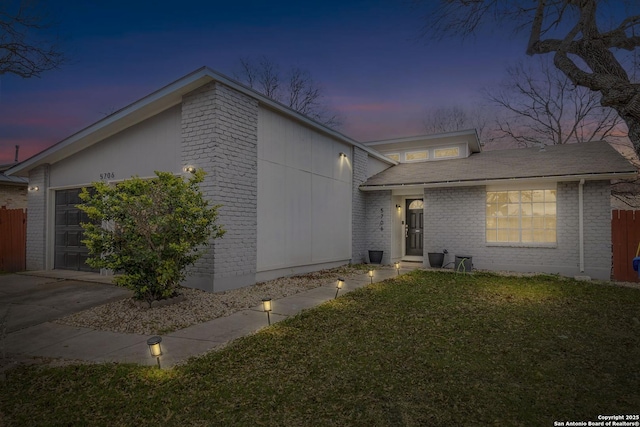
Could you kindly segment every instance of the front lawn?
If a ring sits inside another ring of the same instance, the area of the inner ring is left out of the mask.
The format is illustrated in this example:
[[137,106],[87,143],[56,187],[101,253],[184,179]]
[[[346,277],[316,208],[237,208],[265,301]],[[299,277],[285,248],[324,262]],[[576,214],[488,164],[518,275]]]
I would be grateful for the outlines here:
[[0,425],[166,425],[383,426],[503,425],[552,426],[555,421],[596,421],[599,415],[639,414],[640,402],[640,290],[579,282],[550,276],[506,277],[477,273],[473,275],[417,271],[399,278],[368,286],[238,341],[221,350],[169,370],[128,365],[76,365],[56,368],[26,367],[10,372],[6,381],[0,384]]

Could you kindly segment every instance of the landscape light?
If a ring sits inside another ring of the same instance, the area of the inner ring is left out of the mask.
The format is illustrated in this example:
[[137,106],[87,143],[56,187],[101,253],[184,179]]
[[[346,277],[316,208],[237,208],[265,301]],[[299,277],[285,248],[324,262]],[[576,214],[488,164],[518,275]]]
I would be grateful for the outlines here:
[[337,288],[335,297],[334,298],[334,299],[337,298],[339,290],[342,289],[342,288],[344,284],[344,279],[342,278],[338,278],[337,281],[336,288]]
[[268,325],[270,325],[270,311],[272,311],[272,302],[271,298],[264,298],[263,300],[262,298],[263,308],[263,309],[267,314],[268,321]]
[[147,344],[149,347],[150,352],[151,356],[156,357],[157,359],[158,368],[161,368],[160,361],[160,357],[163,353],[162,352],[161,346],[162,338],[159,336],[153,336],[147,340]]
[[400,262],[395,262],[394,264],[395,268],[397,271],[397,275],[399,275],[400,266]]
[[368,273],[369,276],[371,281],[371,285],[373,282],[374,270],[372,269],[370,269]]

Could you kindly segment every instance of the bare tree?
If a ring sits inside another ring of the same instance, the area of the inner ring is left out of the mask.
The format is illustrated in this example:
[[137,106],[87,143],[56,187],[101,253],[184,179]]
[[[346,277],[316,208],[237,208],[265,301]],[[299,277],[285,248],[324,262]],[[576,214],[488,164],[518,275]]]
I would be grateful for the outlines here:
[[488,117],[481,106],[477,105],[464,106],[460,105],[454,105],[428,109],[423,120],[425,130],[430,133],[439,133],[459,131],[462,130],[475,129],[478,134],[480,141],[483,145],[491,140],[486,131],[488,122]]
[[504,113],[497,115],[495,134],[499,138],[506,138],[516,141],[522,146],[528,146],[540,143],[550,145],[601,140],[614,134],[624,132],[620,129],[622,121],[613,109],[601,106],[599,94],[584,87],[576,86],[561,72],[548,64],[544,58],[540,58],[536,68],[527,66],[520,62],[514,66],[507,67],[506,76],[502,83],[495,88],[490,88],[483,91],[486,99]]
[[233,74],[235,78],[243,83],[268,97],[277,101],[325,125],[332,127],[340,127],[341,121],[337,114],[331,111],[323,100],[323,90],[313,79],[310,72],[300,68],[292,67],[284,74],[280,71],[280,67],[270,59],[264,56],[256,60],[241,58],[240,63],[240,70]]
[[[600,94],[601,106],[613,108],[626,123],[635,152],[640,156],[640,84],[632,80],[633,72],[629,72],[619,54],[622,49],[633,53],[640,45],[640,36],[635,34],[640,28],[640,3],[635,0],[611,2],[594,0],[441,0],[435,10],[426,19],[425,34],[440,38],[451,35],[460,36],[470,36],[486,24],[496,28],[528,32],[527,55],[552,54],[554,65],[575,85],[584,87]],[[617,20],[613,8],[624,4],[626,17]],[[424,0],[413,0],[417,3],[431,3]]]
[[24,78],[39,77],[43,72],[58,68],[65,60],[64,55],[50,39],[46,33],[49,27],[46,16],[37,5],[35,1],[21,0],[8,0],[0,3],[0,75],[10,73]]

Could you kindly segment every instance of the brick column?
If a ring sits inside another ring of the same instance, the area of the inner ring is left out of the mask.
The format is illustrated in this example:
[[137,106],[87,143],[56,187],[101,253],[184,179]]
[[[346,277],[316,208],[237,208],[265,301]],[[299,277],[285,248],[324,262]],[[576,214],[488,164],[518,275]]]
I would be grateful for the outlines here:
[[359,186],[366,181],[368,155],[363,149],[353,146],[352,165],[352,250],[351,263],[357,264],[364,262],[367,258],[367,247],[366,196],[364,192],[359,189]]
[[188,285],[211,291],[221,291],[254,284],[256,268],[257,210],[257,127],[258,101],[253,99],[219,83],[210,83],[185,96],[182,105],[182,165],[191,165],[204,169],[207,175],[201,186],[203,193],[214,204],[220,204],[218,221],[226,230],[226,234],[220,239],[211,242],[206,254],[192,267],[192,277],[187,281]]
[[42,270],[46,269],[46,238],[47,202],[47,197],[49,177],[49,164],[38,167],[30,171],[29,178],[29,187],[37,186],[39,190],[29,192],[27,198],[27,219],[26,266],[27,270]]

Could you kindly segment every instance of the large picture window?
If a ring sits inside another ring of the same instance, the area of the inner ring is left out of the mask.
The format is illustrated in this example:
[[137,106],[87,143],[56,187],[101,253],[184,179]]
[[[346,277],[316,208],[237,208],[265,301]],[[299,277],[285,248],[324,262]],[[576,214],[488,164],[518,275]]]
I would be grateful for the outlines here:
[[556,189],[541,189],[538,190],[486,191],[486,241],[493,243],[556,243]]

